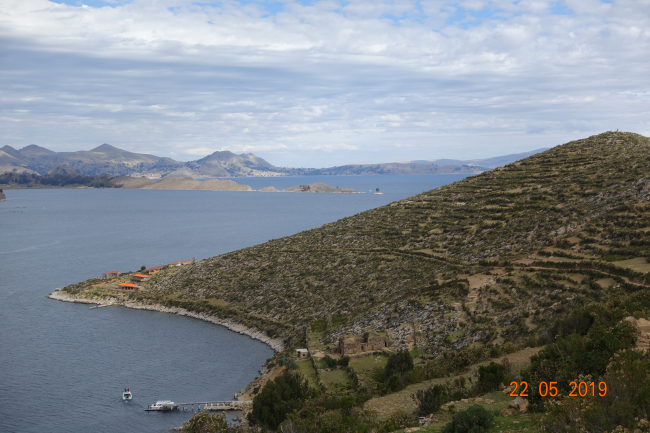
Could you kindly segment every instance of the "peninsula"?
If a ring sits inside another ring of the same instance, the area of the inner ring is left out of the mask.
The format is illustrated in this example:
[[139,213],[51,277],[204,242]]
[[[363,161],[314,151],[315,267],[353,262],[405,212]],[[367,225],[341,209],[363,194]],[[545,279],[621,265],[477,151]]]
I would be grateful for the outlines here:
[[[313,386],[349,400],[351,406],[376,410],[388,423],[400,408],[406,426],[419,422],[442,428],[458,410],[469,410],[474,403],[490,414],[497,412],[501,421],[512,416],[527,426],[549,430],[559,418],[557,407],[571,407],[569,381],[586,377],[650,392],[650,382],[632,379],[625,366],[638,365],[647,372],[650,362],[640,354],[650,340],[645,326],[650,315],[650,157],[650,139],[634,133],[608,132],[571,142],[461,181],[288,237],[156,273],[134,294],[96,287],[94,279],[66,287],[59,296],[91,302],[136,303],[154,308],[175,308],[243,326],[282,342],[282,350],[264,365],[270,371],[299,369]],[[606,414],[616,398],[633,408],[647,404],[636,400],[634,393],[611,393],[580,409],[588,414],[576,421],[586,429],[613,430]],[[501,382],[530,383],[531,395],[513,402],[496,389]],[[541,391],[541,380],[559,386],[563,406],[553,406]],[[410,398],[416,388],[440,395],[429,407],[423,403],[428,396]],[[534,426],[526,414],[527,409],[550,412]],[[488,384],[484,367],[491,359],[500,362],[490,367],[498,379]],[[297,406],[298,420],[309,418],[305,396]],[[314,360],[288,362],[303,347]],[[258,412],[250,420],[278,428]],[[639,419],[631,415],[620,423],[634,429]],[[357,422],[374,423],[357,412]],[[255,386],[258,393],[266,379],[262,376]],[[353,409],[335,406],[342,415]],[[395,355],[412,361],[398,364]],[[312,400],[310,405],[326,405],[320,400]]]

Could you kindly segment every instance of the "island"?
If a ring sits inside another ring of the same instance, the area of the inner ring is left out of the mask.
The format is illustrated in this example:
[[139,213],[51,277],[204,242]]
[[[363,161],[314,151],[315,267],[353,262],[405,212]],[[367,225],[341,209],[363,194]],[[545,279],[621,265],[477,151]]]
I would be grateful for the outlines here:
[[350,188],[345,188],[333,187],[324,183],[319,182],[307,185],[301,185],[288,188],[284,190],[279,190],[272,186],[266,187],[259,189],[260,192],[286,192],[309,193],[360,193],[360,192]]
[[6,200],[6,196],[3,191],[4,190],[0,189],[0,201],[4,201]]
[[169,190],[200,190],[223,191],[253,191],[249,185],[240,184],[230,180],[222,180],[214,179],[203,181],[196,180],[191,177],[180,178],[174,177],[165,178],[157,181],[142,177],[121,176],[110,179],[111,184],[126,189],[146,189]]

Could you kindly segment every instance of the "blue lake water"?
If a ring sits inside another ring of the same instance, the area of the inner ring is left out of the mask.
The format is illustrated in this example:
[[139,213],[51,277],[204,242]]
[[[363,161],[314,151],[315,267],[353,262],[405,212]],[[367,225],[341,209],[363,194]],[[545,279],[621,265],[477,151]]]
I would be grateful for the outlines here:
[[[365,194],[317,194],[193,191],[57,189],[5,191],[8,200],[0,203],[0,432],[158,432],[180,424],[191,417],[190,412],[146,413],[143,408],[161,398],[179,402],[229,399],[255,377],[264,360],[272,355],[272,350],[264,344],[207,322],[173,315],[114,307],[91,309],[87,305],[56,302],[45,297],[56,288],[114,270],[122,272],[180,260],[214,256],[305,230],[462,179],[465,175],[442,175],[434,176],[340,176],[233,179],[256,189],[273,184],[277,189],[317,182],[369,192]],[[135,398],[130,404],[120,401],[122,388],[130,386]],[[371,194],[379,187],[384,195]]]

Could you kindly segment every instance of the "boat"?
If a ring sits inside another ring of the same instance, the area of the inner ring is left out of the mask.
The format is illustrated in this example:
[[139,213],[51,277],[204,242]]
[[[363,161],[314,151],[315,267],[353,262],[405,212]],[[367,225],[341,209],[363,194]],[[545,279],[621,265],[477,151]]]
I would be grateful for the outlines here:
[[149,405],[147,409],[144,410],[148,411],[169,411],[178,410],[178,405],[171,401],[167,400],[161,400],[163,401],[158,401],[153,405]]
[[122,400],[124,401],[128,401],[132,400],[133,397],[131,392],[129,388],[126,388],[122,395]]

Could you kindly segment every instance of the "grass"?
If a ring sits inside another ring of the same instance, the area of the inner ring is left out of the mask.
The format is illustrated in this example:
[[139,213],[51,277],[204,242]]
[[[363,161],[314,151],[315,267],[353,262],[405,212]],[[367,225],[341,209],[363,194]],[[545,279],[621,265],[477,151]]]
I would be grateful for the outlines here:
[[318,388],[319,382],[317,375],[312,363],[311,359],[306,360],[300,360],[296,361],[298,367],[298,371],[308,380],[310,387]]
[[331,390],[340,391],[349,387],[349,381],[346,370],[340,369],[334,369],[329,371],[321,371],[320,374],[321,383],[328,389]]

